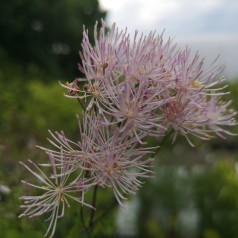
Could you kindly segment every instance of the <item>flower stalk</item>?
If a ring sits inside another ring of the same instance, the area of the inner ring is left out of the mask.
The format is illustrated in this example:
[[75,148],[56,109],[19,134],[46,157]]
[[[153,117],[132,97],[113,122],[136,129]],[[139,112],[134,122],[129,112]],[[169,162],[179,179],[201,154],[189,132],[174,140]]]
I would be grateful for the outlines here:
[[[236,112],[230,109],[230,102],[223,101],[223,95],[228,94],[224,90],[224,79],[220,75],[225,66],[216,65],[216,60],[205,70],[204,61],[197,52],[194,57],[189,49],[181,50],[169,39],[165,42],[163,34],[159,35],[151,32],[147,37],[137,32],[132,36],[125,30],[119,30],[114,23],[110,31],[106,34],[106,25],[103,20],[98,32],[98,23],[95,24],[94,35],[94,44],[90,42],[87,30],[83,31],[82,51],[80,55],[82,62],[79,68],[85,75],[85,79],[75,79],[72,83],[60,84],[67,90],[66,97],[71,98],[76,98],[83,110],[82,117],[77,116],[79,128],[78,137],[76,141],[69,139],[64,132],[51,132],[48,140],[51,146],[49,148],[38,146],[48,157],[48,162],[39,165],[29,160],[30,166],[21,162],[22,166],[35,177],[39,184],[23,181],[27,186],[40,190],[42,195],[32,196],[22,196],[24,212],[20,216],[34,217],[49,213],[49,226],[45,236],[53,237],[56,229],[57,220],[63,217],[66,209],[70,207],[70,200],[74,200],[82,206],[80,211],[81,221],[88,237],[92,234],[95,224],[107,214],[103,212],[99,217],[95,219],[97,192],[106,188],[111,190],[118,205],[123,207],[126,200],[140,189],[146,179],[152,178],[153,170],[153,162],[159,151],[159,146],[149,147],[146,142],[147,137],[151,137],[160,142],[160,147],[173,134],[172,142],[176,141],[178,135],[184,138],[193,146],[192,138],[197,137],[203,140],[209,140],[215,135],[224,138],[228,135],[233,135],[228,129],[236,124],[235,118]],[[86,222],[84,214],[84,205],[91,209],[88,223]],[[85,194],[93,190],[91,205],[85,200]]]

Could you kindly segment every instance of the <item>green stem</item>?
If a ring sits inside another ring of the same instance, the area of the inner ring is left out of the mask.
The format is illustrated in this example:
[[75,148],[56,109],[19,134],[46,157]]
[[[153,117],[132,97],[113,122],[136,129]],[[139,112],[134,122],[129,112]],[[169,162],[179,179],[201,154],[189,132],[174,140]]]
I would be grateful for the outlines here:
[[87,228],[84,216],[84,209],[83,211],[84,207],[82,206],[80,210],[80,215],[83,227],[87,234],[88,234],[88,228]]
[[94,225],[104,217],[108,214],[109,211],[115,207],[116,207],[116,206],[118,203],[116,199],[115,198],[113,202],[107,209],[103,210],[105,211],[101,213],[100,216],[99,216],[93,221],[93,225]]
[[84,111],[86,111],[86,109],[78,97],[77,100]]
[[[88,237],[90,237],[91,234],[93,230],[95,222],[94,223],[95,209],[93,209],[92,208],[91,213],[88,227],[89,233]],[[94,188],[93,194],[93,198],[92,205],[94,208],[96,207],[96,202],[97,194],[98,186],[97,184]]]
[[161,142],[160,145],[156,150],[153,157],[156,156],[156,155],[159,151],[160,148],[166,141],[171,135],[173,133],[173,129],[171,129],[169,128],[166,133]]

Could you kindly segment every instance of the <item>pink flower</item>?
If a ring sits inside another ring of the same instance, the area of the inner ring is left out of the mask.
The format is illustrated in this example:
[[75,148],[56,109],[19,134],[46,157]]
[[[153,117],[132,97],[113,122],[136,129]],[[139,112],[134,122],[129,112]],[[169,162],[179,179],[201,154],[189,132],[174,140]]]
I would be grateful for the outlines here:
[[172,73],[175,80],[175,88],[176,92],[180,92],[194,94],[192,95],[199,94],[215,94],[219,95],[219,91],[220,91],[224,88],[223,86],[215,89],[214,87],[224,82],[225,79],[219,76],[224,69],[224,65],[221,66],[216,64],[217,59],[215,59],[213,63],[206,69],[204,65],[204,59],[200,59],[198,52],[193,57],[191,54],[191,50],[187,48],[184,50],[179,52],[175,59],[174,67]]
[[177,45],[173,45],[170,39],[165,43],[163,39],[163,34],[157,36],[152,32],[147,36],[142,36],[144,35],[138,36],[137,30],[132,38],[127,38],[123,45],[124,54],[124,58],[120,62],[120,66],[119,70],[121,75],[125,78],[129,79],[137,83],[137,82],[149,79],[152,82],[156,82],[166,80],[168,79],[173,66],[173,59],[176,54],[175,50]]
[[91,154],[92,166],[90,170],[92,176],[98,181],[100,186],[112,189],[117,200],[120,205],[123,206],[123,202],[126,198],[125,194],[134,194],[138,190],[142,183],[141,179],[151,177],[151,164],[152,160],[144,157],[150,152],[150,148],[136,148],[136,144],[134,138],[125,140],[124,138],[116,128],[113,134],[108,133],[108,129],[109,127],[105,125],[102,129],[96,130],[97,135],[95,139],[95,142],[97,150],[95,154]]
[[164,122],[168,123],[167,127],[171,126],[175,132],[173,142],[178,134],[185,136],[189,143],[193,146],[192,142],[189,138],[189,135],[193,135],[201,139],[206,140],[212,138],[214,133],[218,135],[223,138],[227,134],[231,135],[233,134],[223,127],[226,127],[236,125],[234,117],[237,113],[230,109],[229,110],[230,102],[225,103],[219,100],[218,101],[218,96],[210,96],[197,94],[193,95],[187,94],[181,92],[174,96],[168,103],[164,105]]
[[62,154],[63,156],[63,160],[71,165],[71,171],[80,169],[78,171],[85,170],[89,170],[92,165],[93,161],[91,159],[91,155],[97,152],[98,149],[94,139],[97,137],[96,132],[102,126],[99,120],[99,116],[97,117],[94,112],[90,115],[87,113],[83,113],[83,121],[81,122],[79,117],[77,117],[79,128],[79,137],[77,138],[77,142],[72,141],[66,137],[63,131],[52,133],[50,130],[49,132],[51,136],[48,140],[53,147],[53,149],[40,146],[36,146],[48,154],[53,155],[56,161],[59,162],[62,160]]
[[65,210],[65,206],[70,207],[69,200],[71,199],[79,203],[88,207],[93,208],[92,206],[84,202],[84,193],[94,185],[91,179],[83,179],[82,172],[70,178],[71,174],[71,164],[65,161],[63,155],[61,155],[60,163],[57,163],[53,155],[49,155],[49,165],[52,170],[52,175],[47,175],[43,172],[39,166],[30,160],[29,161],[33,169],[24,163],[20,162],[25,168],[39,180],[39,185],[35,184],[31,182],[21,181],[25,184],[33,188],[35,188],[41,191],[41,195],[29,196],[22,196],[20,199],[24,201],[24,205],[20,206],[26,210],[18,217],[26,216],[33,217],[42,215],[46,213],[50,213],[49,219],[49,225],[45,236],[49,235],[49,238],[53,236],[56,228],[57,220],[64,216]]
[[208,129],[208,130],[214,133],[223,138],[227,135],[235,135],[226,129],[224,128],[236,125],[237,123],[235,119],[235,115],[238,113],[233,110],[228,108],[230,107],[231,101],[226,102],[220,101],[218,96],[212,96],[208,102],[207,101],[207,106],[205,111],[204,111],[202,124],[203,123]]
[[228,108],[231,103],[222,103],[220,98],[217,97],[228,93],[222,91],[226,86],[222,85],[224,78],[219,77],[219,75],[225,66],[216,65],[216,59],[208,69],[204,69],[204,59],[201,60],[197,52],[193,58],[189,49],[187,47],[186,50],[179,52],[175,58],[175,59],[171,73],[171,79],[175,80],[170,82],[167,87],[167,91],[163,92],[163,97],[167,98],[167,102],[163,107],[163,123],[169,127],[171,126],[175,132],[174,141],[178,133],[185,136],[189,143],[193,145],[188,135],[194,135],[201,139],[207,140],[213,137],[214,133],[222,137],[226,134],[232,134],[227,129],[223,129],[224,127],[231,126],[236,124],[234,117],[236,113]]
[[159,136],[163,134],[166,129],[161,125],[162,117],[159,115],[162,105],[167,101],[161,98],[161,92],[165,89],[161,88],[153,88],[149,79],[145,79],[135,84],[134,82],[127,78],[121,83],[113,79],[109,81],[107,85],[105,85],[105,89],[111,97],[102,99],[104,105],[103,112],[104,113],[113,117],[111,124],[119,124],[120,130],[125,133],[125,132],[130,133],[135,136],[140,143],[142,143],[139,135],[148,135]]
[[204,110],[204,106],[203,97],[197,97],[196,104],[188,97],[186,97],[186,94],[181,93],[174,96],[168,103],[164,105],[163,109],[164,123],[167,123],[167,127],[171,127],[175,132],[174,136],[173,141],[177,138],[177,134],[182,134],[181,135],[186,137],[187,141],[193,146],[193,145],[189,138],[189,135],[195,135],[195,136],[205,140],[211,138],[204,129],[202,123],[201,124],[202,119],[201,117]]
[[80,54],[82,61],[82,65],[83,66],[79,65],[80,70],[85,74],[88,80],[101,80],[110,76],[112,72],[116,70],[119,62],[124,55],[124,51],[122,48],[124,40],[128,38],[128,34],[126,30],[119,31],[115,24],[113,24],[109,32],[106,34],[106,26],[105,21],[101,20],[102,26],[100,29],[99,36],[98,35],[98,23],[96,22],[94,29],[94,45],[91,44],[89,40],[87,31],[85,29],[83,34],[82,51]]
[[[86,110],[90,111],[94,105],[100,114],[106,111],[108,106],[113,104],[113,99],[118,96],[118,91],[123,92],[125,85],[130,84],[131,88],[135,87],[134,92],[136,89],[135,84],[141,83],[140,90],[143,88],[147,95],[147,100],[151,97],[159,97],[160,92],[171,82],[171,71],[173,68],[173,64],[176,53],[175,51],[176,47],[173,45],[171,40],[163,42],[163,35],[156,37],[154,33],[150,33],[147,37],[142,35],[138,38],[138,32],[135,32],[132,43],[129,35],[126,30],[119,31],[114,23],[111,30],[106,35],[106,29],[105,22],[102,20],[102,25],[98,36],[97,31],[98,25],[96,22],[94,33],[94,46],[90,43],[87,32],[84,29],[84,36],[82,45],[83,49],[80,55],[82,60],[82,66],[79,67],[86,74],[86,79],[77,79],[85,82],[83,89],[74,88],[75,83],[63,85],[70,93],[70,97],[78,98],[86,103]],[[149,91],[154,93],[149,95]],[[144,101],[144,98],[139,99]],[[157,104],[159,106],[160,100]],[[154,99],[153,103],[156,103]]]
[[201,59],[198,53],[193,56],[188,48],[184,50],[176,50],[176,45],[172,44],[171,40],[163,41],[163,34],[156,36],[155,33],[151,33],[147,36],[139,35],[137,31],[131,38],[125,29],[125,31],[119,31],[114,24],[107,35],[104,21],[97,36],[97,23],[95,26],[95,47],[90,43],[86,31],[84,31],[83,50],[81,54],[83,64],[82,69],[85,73],[87,78],[83,90],[78,90],[77,87],[66,87],[73,94],[74,91],[80,91],[83,95],[79,97],[79,93],[75,97],[86,100],[87,107],[87,111],[95,110],[104,117],[105,122],[109,125],[117,125],[122,133],[128,132],[131,136],[135,136],[140,143],[143,144],[143,138],[147,135],[159,137],[163,135],[170,126],[175,130],[175,140],[177,133],[185,136],[190,143],[189,135],[192,134],[202,139],[209,139],[212,135],[211,131],[220,135],[222,124],[233,124],[234,113],[228,113],[229,109],[223,110],[220,106],[216,106],[216,110],[220,112],[219,116],[224,119],[219,120],[219,128],[211,122],[215,123],[214,116],[209,115],[214,100],[213,96],[221,96],[227,93],[222,91],[226,86],[222,85],[224,79],[219,76],[225,66],[216,65],[217,59],[207,68],[204,67],[204,59]]
[[[93,113],[90,115],[85,113],[82,124],[79,122],[80,132],[79,141],[76,143],[66,138],[63,133],[51,133],[53,139],[48,140],[57,149],[49,149],[41,147],[45,152],[54,156],[57,162],[61,159],[60,154],[62,155],[65,162],[70,165],[69,172],[78,171],[87,171],[88,178],[92,178],[94,182],[103,187],[107,187],[112,188],[116,198],[120,205],[123,205],[122,200],[126,199],[125,194],[129,194],[134,193],[139,187],[141,183],[140,179],[145,178],[150,176],[151,172],[150,168],[152,160],[143,158],[150,153],[150,148],[136,148],[137,140],[135,137],[130,138],[127,132],[121,132],[116,128],[109,125],[99,116],[97,116]],[[111,134],[111,130],[115,131]]]

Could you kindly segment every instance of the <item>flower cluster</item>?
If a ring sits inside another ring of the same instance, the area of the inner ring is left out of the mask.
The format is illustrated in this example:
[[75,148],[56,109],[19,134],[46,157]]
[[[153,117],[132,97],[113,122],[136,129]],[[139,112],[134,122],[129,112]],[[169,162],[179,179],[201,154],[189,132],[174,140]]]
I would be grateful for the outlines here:
[[[123,206],[123,202],[129,194],[134,194],[140,187],[144,178],[151,177],[152,170],[151,163],[153,159],[149,155],[154,149],[146,147],[145,137],[149,136],[159,138],[164,137],[169,130],[174,132],[173,142],[178,135],[184,136],[192,146],[191,135],[206,140],[211,138],[215,134],[221,137],[231,134],[227,128],[236,124],[234,117],[236,113],[229,108],[230,102],[223,102],[224,79],[219,76],[224,66],[217,66],[215,61],[205,70],[204,61],[197,53],[193,56],[189,49],[181,50],[169,39],[165,42],[163,34],[157,35],[151,32],[148,36],[140,35],[136,32],[133,37],[125,30],[119,31],[115,24],[108,33],[106,29],[106,25],[103,20],[100,30],[96,22],[94,33],[94,45],[89,40],[88,33],[84,29],[81,56],[82,63],[78,67],[85,75],[87,79],[76,79],[72,83],[60,84],[69,91],[67,97],[78,99],[84,111],[82,121],[78,116],[79,136],[77,142],[68,139],[63,132],[50,133],[51,137],[49,141],[53,148],[39,147],[49,156],[49,163],[38,165],[30,161],[36,172],[24,163],[21,164],[40,181],[41,185],[37,185],[23,181],[28,185],[40,189],[43,194],[38,196],[26,196],[22,197],[25,203],[23,207],[27,209],[21,216],[36,216],[46,213],[50,213],[50,223],[47,233],[54,234],[57,219],[63,216],[65,205],[69,206],[68,200],[72,199],[93,209],[95,208],[84,202],[84,196],[86,192],[94,187],[111,188],[119,205]],[[41,166],[49,167],[53,170],[50,178],[41,170]]]
[[214,133],[222,137],[231,132],[225,127],[236,125],[234,118],[236,112],[229,109],[229,103],[222,102],[221,96],[227,93],[222,91],[226,87],[223,83],[225,79],[219,76],[225,66],[216,65],[217,59],[205,70],[204,61],[196,52],[194,57],[189,49],[181,50],[170,40],[164,41],[163,34],[158,36],[151,32],[148,36],[140,35],[136,31],[132,38],[126,31],[119,31],[114,23],[111,31],[106,35],[106,27],[103,21],[98,36],[98,28],[96,23],[95,28],[94,46],[90,43],[87,32],[84,31],[81,56],[82,64],[79,68],[86,75],[86,81],[81,90],[76,84],[85,80],[77,79],[70,85],[62,85],[70,91],[69,97],[84,99],[86,103],[86,111],[90,111],[94,107],[104,119],[107,125],[117,125],[120,131],[130,133],[137,138],[138,142],[143,143],[140,136],[162,136],[170,127],[175,131],[174,138],[179,134],[185,137],[191,145],[190,134],[202,139],[210,139]]

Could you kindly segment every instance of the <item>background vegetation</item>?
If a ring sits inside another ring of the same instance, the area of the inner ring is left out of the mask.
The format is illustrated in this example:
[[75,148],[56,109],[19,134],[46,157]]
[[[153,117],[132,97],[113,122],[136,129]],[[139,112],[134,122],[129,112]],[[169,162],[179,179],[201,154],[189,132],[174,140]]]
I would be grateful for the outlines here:
[[[43,154],[35,148],[35,144],[44,145],[48,136],[47,129],[58,130],[63,129],[70,138],[77,138],[78,131],[75,114],[80,113],[78,102],[63,97],[64,90],[59,86],[58,81],[66,82],[81,76],[77,69],[78,55],[81,45],[83,23],[92,34],[95,21],[105,17],[106,13],[100,10],[97,0],[46,1],[28,0],[0,0],[0,7],[0,136],[0,238],[42,237],[47,226],[43,218],[21,219],[17,218],[21,211],[19,207],[20,203],[18,198],[28,191],[19,181],[25,176],[25,171],[19,166],[18,161],[24,161],[30,158],[37,161],[42,159]],[[232,137],[225,140],[215,139],[209,142],[196,141],[196,147],[192,148],[182,140],[178,140],[173,146],[168,140],[161,149],[155,164],[157,174],[153,180],[147,182],[138,196],[139,204],[136,214],[136,221],[137,226],[132,233],[120,230],[114,223],[118,210],[108,210],[110,215],[99,221],[95,237],[115,237],[117,233],[124,237],[193,238],[238,238],[238,208],[237,137]],[[74,238],[79,237],[82,230],[78,208],[69,210],[64,219],[59,221],[56,237],[67,237]],[[229,89],[232,93],[228,96],[233,98],[233,108],[238,109],[238,85],[235,80],[230,83]],[[98,206],[106,210],[111,199],[111,192],[99,194]],[[238,126],[233,130],[238,133]]]

